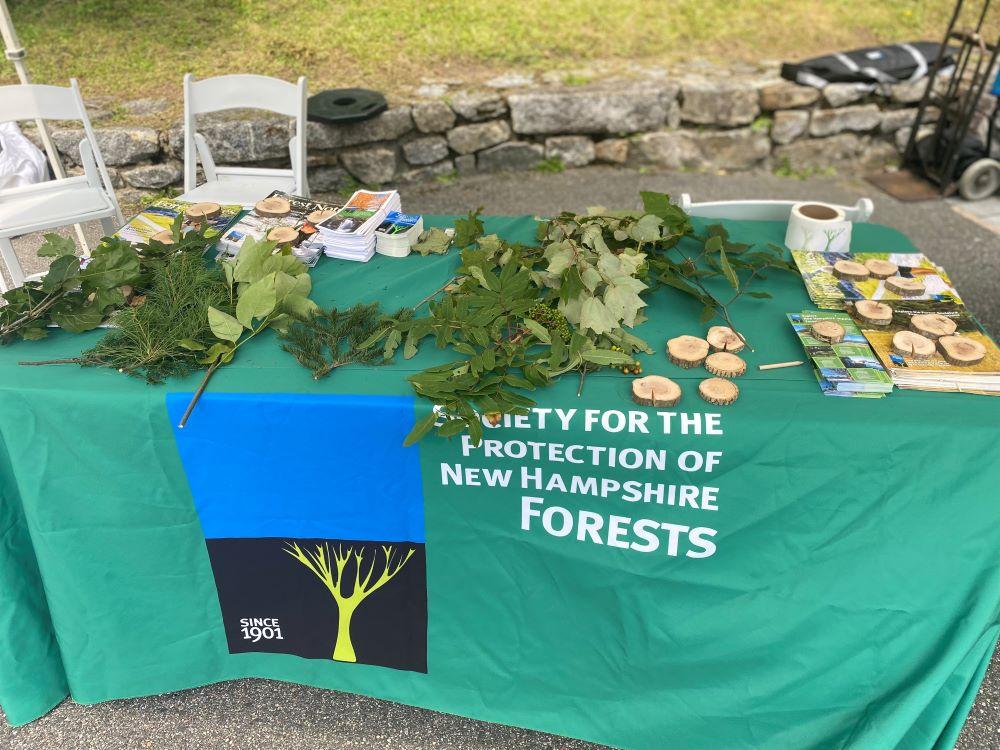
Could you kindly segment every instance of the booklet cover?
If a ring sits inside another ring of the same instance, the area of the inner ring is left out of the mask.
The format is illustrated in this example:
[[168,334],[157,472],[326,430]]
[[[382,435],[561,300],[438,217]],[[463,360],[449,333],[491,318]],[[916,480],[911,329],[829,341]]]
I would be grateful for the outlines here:
[[[116,232],[115,236],[134,244],[145,243],[161,232],[170,232],[177,216],[183,214],[194,202],[165,198],[158,198],[149,204]],[[224,232],[242,210],[241,205],[221,205],[221,212],[219,216],[209,221],[210,228],[220,233]],[[182,230],[185,234],[193,229],[193,225],[186,221],[182,225]]]
[[[873,350],[890,373],[895,383],[900,387],[928,390],[966,391],[1000,395],[1000,350],[975,317],[963,306],[942,301],[893,301],[885,303],[892,309],[892,320],[886,325],[874,325],[861,319],[852,305],[848,305],[848,311],[857,321]],[[957,365],[948,362],[936,341],[933,353],[928,356],[901,355],[893,346],[893,337],[900,331],[922,332],[911,321],[917,315],[936,315],[945,317],[954,324],[954,335],[977,342],[983,347],[984,353],[982,360],[974,364]]]
[[[946,272],[921,253],[842,253],[793,250],[792,256],[803,278],[809,296],[818,307],[830,309],[842,309],[847,301],[863,299],[882,300],[939,300],[961,304],[961,300]],[[887,260],[899,266],[898,275],[907,278],[919,278],[925,285],[926,292],[919,296],[905,297],[887,288],[884,280],[871,277],[863,281],[854,281],[841,279],[834,275],[833,266],[839,260],[849,260],[864,264],[869,259]]]
[[[861,331],[848,314],[841,312],[805,311],[799,313],[788,313],[787,317],[815,368],[821,388],[826,395],[883,395],[891,391],[893,384],[891,378],[870,347]],[[843,342],[831,343],[813,337],[810,326],[820,320],[832,320],[843,326],[845,333]]]

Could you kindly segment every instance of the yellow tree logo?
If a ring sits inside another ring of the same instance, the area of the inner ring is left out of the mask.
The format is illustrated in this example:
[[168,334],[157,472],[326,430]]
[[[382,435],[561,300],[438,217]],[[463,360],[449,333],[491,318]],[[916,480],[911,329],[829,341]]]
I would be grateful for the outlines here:
[[[357,662],[350,631],[353,616],[358,607],[370,596],[384,586],[396,576],[414,554],[414,549],[409,549],[404,556],[402,552],[397,555],[393,545],[383,545],[384,565],[379,566],[377,554],[363,575],[363,560],[366,550],[362,547],[357,553],[352,546],[345,550],[339,544],[331,551],[329,544],[316,545],[315,551],[303,551],[297,543],[288,543],[285,551],[300,562],[318,578],[330,592],[338,607],[338,627],[333,659],[346,662]],[[348,595],[345,572],[352,557],[354,561],[353,585]],[[383,568],[373,583],[372,578],[377,566]]]

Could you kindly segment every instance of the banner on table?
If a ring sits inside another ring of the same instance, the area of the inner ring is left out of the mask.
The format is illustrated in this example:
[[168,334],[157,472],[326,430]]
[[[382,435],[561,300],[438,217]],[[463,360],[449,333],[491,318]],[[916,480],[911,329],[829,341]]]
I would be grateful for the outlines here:
[[[413,399],[397,397],[206,394],[184,429],[175,429],[175,438],[205,535],[231,653],[268,652],[426,672],[427,611],[422,482],[417,452],[400,447],[413,415]],[[176,425],[190,394],[168,394],[167,406]]]

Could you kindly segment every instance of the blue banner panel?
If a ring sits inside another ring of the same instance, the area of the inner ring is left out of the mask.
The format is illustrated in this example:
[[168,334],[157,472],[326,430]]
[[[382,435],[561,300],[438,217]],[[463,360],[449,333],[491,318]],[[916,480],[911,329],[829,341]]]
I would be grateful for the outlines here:
[[277,537],[424,542],[423,499],[418,449],[401,447],[413,424],[413,400],[409,397],[282,394],[211,393],[203,395],[185,428],[176,428],[192,394],[168,393],[167,409],[175,429],[176,442],[206,538],[248,538]]

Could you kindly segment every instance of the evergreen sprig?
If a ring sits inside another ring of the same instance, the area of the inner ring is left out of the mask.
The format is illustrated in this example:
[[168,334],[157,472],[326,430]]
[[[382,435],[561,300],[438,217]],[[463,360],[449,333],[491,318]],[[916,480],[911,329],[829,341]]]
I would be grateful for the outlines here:
[[364,343],[399,321],[407,320],[412,317],[412,310],[404,308],[391,316],[384,316],[378,303],[361,304],[342,310],[332,308],[320,312],[309,320],[294,322],[278,335],[284,340],[282,348],[294,356],[300,364],[313,372],[314,380],[326,377],[336,368],[350,364],[377,365],[387,362],[381,349]]

